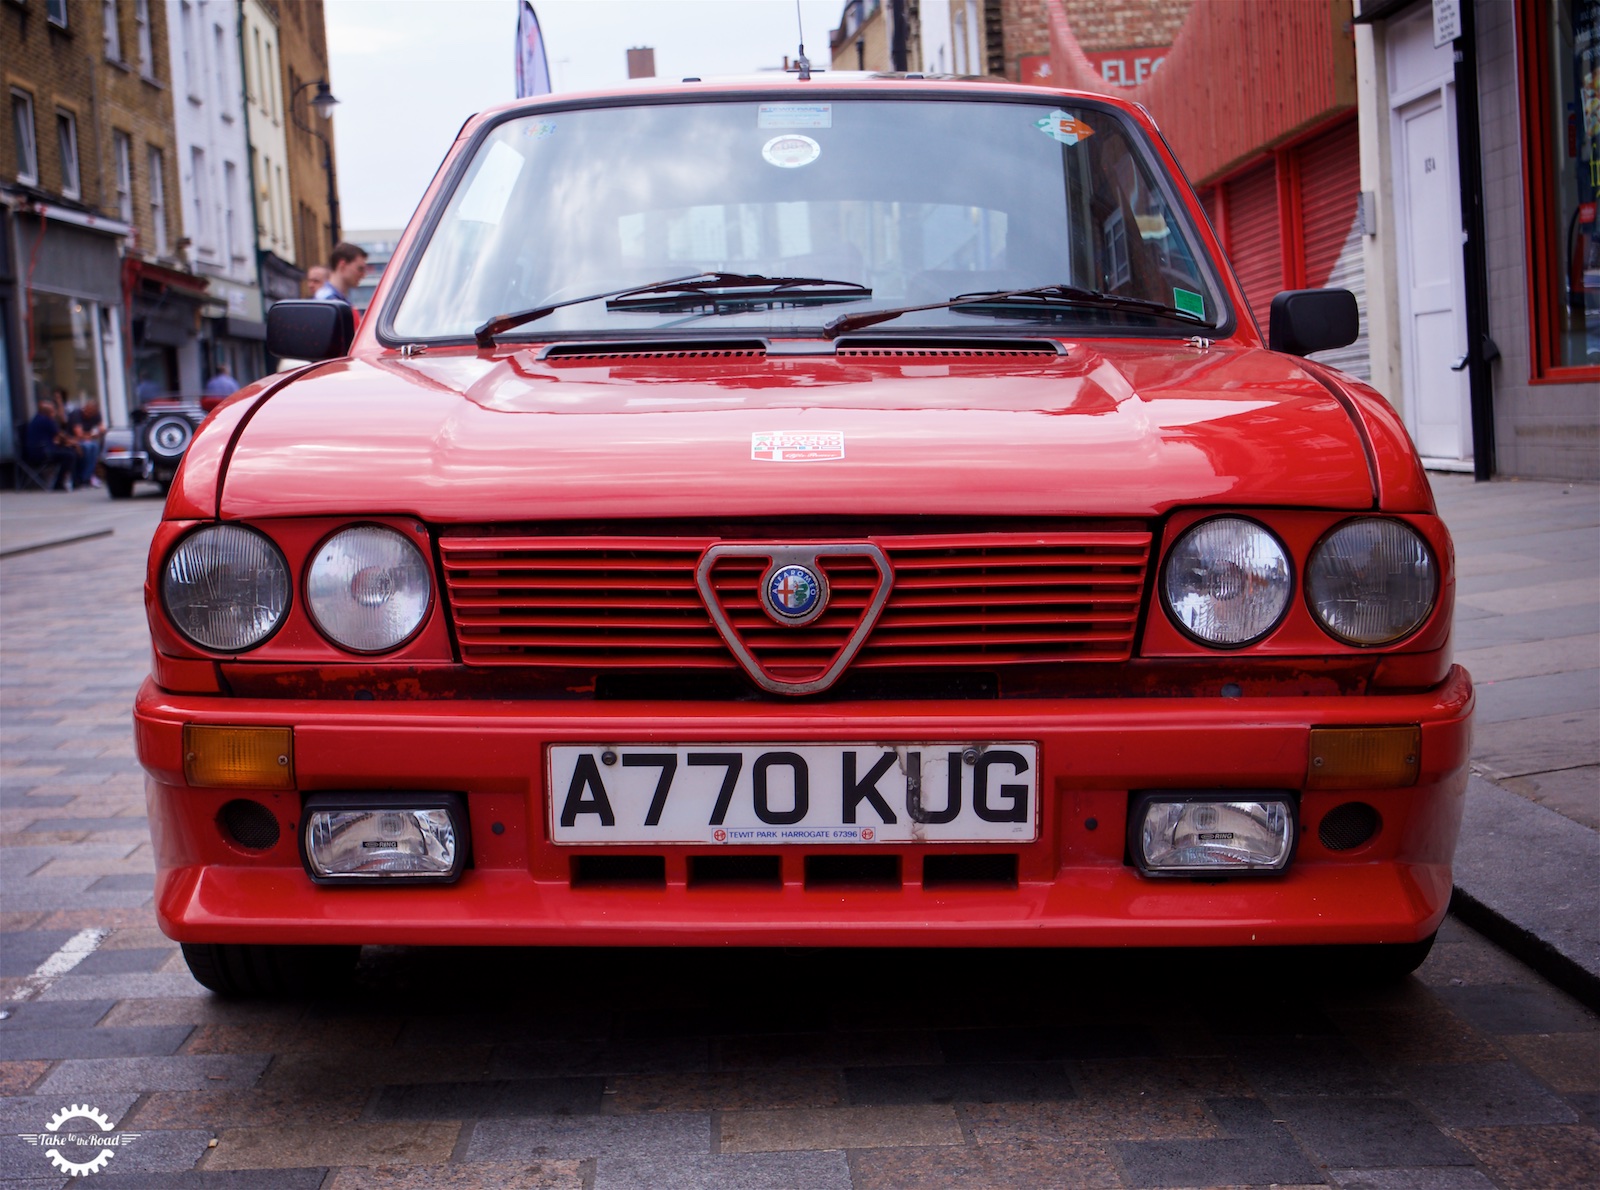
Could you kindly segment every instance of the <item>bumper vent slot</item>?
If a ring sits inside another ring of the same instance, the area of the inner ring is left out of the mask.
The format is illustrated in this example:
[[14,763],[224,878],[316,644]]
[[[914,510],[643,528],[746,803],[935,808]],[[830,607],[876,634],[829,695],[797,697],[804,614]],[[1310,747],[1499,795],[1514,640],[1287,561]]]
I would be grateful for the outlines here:
[[991,854],[927,854],[923,861],[923,887],[931,889],[968,887],[1015,888],[1018,881],[1018,856],[1014,854]]
[[1318,830],[1318,837],[1324,847],[1331,851],[1351,850],[1364,844],[1376,835],[1381,825],[1381,819],[1376,809],[1367,803],[1349,802],[1338,806],[1322,817]]

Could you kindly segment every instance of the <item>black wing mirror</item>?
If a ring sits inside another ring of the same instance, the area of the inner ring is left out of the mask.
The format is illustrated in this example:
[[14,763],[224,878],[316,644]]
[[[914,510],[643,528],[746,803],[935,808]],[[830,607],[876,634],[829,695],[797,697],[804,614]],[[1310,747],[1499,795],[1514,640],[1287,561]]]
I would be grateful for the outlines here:
[[329,301],[289,300],[276,302],[267,312],[266,348],[269,354],[281,358],[315,361],[341,357],[347,354],[354,337],[354,319],[352,307],[343,302]]
[[1359,313],[1355,297],[1350,291],[1342,289],[1309,289],[1282,292],[1272,299],[1269,320],[1269,345],[1271,349],[1299,356],[1353,344],[1359,335]]

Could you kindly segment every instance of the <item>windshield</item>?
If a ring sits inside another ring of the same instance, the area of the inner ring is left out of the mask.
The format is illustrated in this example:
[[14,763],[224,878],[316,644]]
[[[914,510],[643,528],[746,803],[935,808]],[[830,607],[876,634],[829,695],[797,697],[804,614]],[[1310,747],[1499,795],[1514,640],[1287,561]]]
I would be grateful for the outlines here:
[[[505,120],[480,140],[406,286],[387,330],[404,340],[465,337],[495,317],[700,272],[811,278],[858,285],[872,292],[824,295],[791,286],[768,301],[716,302],[697,292],[670,294],[641,306],[595,300],[564,306],[505,337],[718,328],[804,334],[842,313],[944,301],[959,295],[1059,285],[1155,303],[1219,327],[1229,316],[1211,269],[1136,128],[1114,109],[1094,104],[837,98],[804,102],[660,103],[539,113]],[[1033,300],[986,303],[906,314],[894,326],[974,329],[1045,322],[1186,336],[1197,324],[1134,308]]]

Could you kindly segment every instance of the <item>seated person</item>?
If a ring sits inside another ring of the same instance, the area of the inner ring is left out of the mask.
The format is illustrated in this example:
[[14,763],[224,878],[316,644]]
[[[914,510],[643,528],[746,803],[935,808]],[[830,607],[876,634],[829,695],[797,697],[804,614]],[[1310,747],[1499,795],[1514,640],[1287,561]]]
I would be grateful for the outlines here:
[[60,412],[53,398],[40,398],[36,413],[27,426],[24,445],[24,459],[34,466],[53,465],[57,467],[54,490],[72,490],[73,475],[81,454],[71,445],[72,439],[63,429],[60,422]]
[[101,486],[101,480],[94,474],[103,446],[105,430],[97,399],[89,398],[77,409],[68,415],[67,426],[75,447],[82,452],[74,476],[77,487],[81,487],[87,484],[97,487]]

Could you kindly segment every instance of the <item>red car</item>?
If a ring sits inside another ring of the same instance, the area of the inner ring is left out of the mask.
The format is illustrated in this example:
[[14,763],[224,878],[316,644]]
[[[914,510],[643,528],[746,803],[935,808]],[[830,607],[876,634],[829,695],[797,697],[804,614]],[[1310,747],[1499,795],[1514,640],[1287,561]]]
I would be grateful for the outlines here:
[[1323,946],[1390,974],[1420,964],[1446,909],[1467,769],[1473,686],[1450,656],[1453,549],[1402,423],[1378,392],[1306,355],[1355,340],[1359,311],[1346,291],[1296,291],[1275,299],[1265,342],[1196,199],[1143,109],[1099,96],[917,77],[796,76],[526,100],[466,124],[400,245],[358,334],[340,303],[278,303],[268,317],[273,354],[317,362],[245,389],[214,412],[189,449],[150,551],[147,592],[154,669],[134,708],[157,859],[158,918],[204,984],[224,993],[267,993],[328,978],[363,945]]

